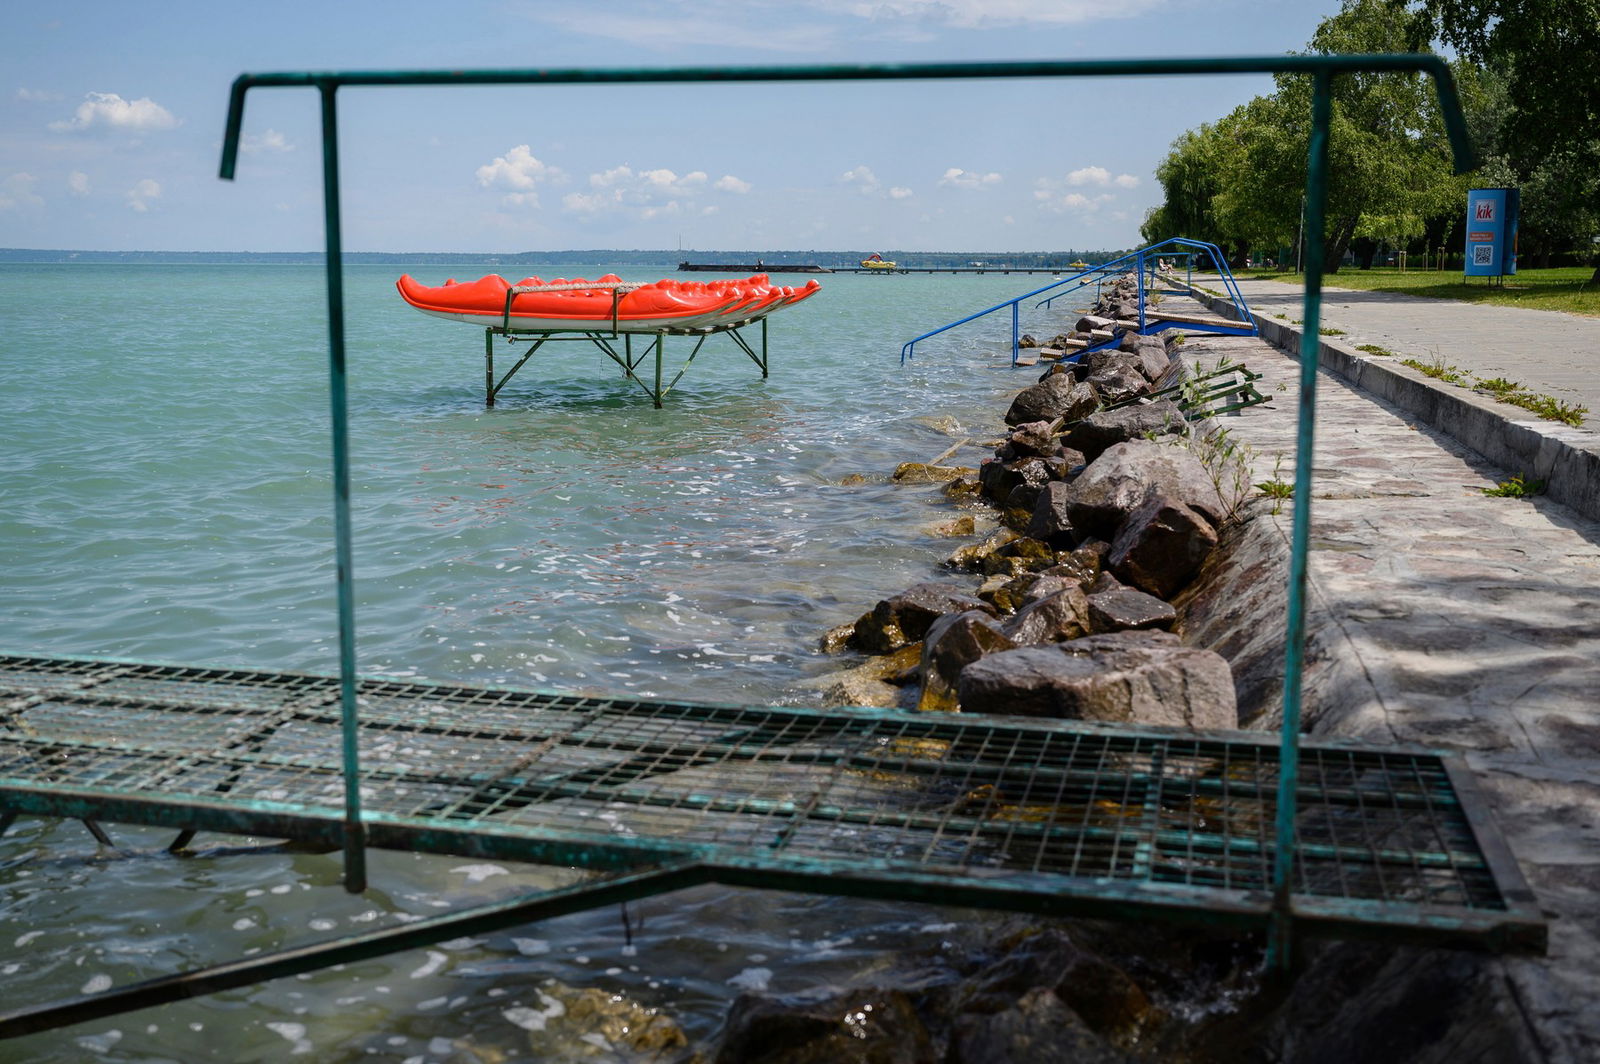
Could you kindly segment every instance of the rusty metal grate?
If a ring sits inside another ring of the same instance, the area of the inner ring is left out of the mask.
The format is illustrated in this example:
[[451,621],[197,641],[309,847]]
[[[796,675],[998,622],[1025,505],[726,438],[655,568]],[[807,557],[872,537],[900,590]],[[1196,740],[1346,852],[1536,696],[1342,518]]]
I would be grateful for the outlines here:
[[[1062,913],[1144,915],[1265,926],[1269,914],[1278,780],[1277,743],[1248,733],[1198,733],[997,717],[687,704],[364,679],[358,688],[365,825],[372,845],[619,870],[688,862],[725,882]],[[339,681],[332,677],[53,658],[0,657],[0,809],[336,842],[343,814]],[[1374,929],[1508,949],[1542,948],[1544,928],[1520,875],[1486,822],[1465,771],[1453,759],[1429,751],[1305,743],[1298,795],[1295,915],[1317,929],[1345,932]]]

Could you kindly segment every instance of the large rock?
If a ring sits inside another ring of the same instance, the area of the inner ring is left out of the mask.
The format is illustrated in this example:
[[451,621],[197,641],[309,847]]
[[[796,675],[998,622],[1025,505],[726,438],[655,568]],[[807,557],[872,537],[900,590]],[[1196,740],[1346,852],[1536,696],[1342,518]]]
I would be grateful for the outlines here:
[[1138,361],[1140,372],[1152,383],[1157,382],[1170,366],[1171,360],[1164,341],[1156,337],[1148,336],[1141,336],[1131,352]]
[[1071,491],[1069,483],[1064,481],[1051,481],[1043,487],[1037,496],[1026,532],[1028,536],[1048,543],[1057,548],[1071,547],[1078,539],[1071,521],[1070,512]]
[[1122,442],[1154,436],[1180,434],[1186,430],[1187,424],[1180,408],[1169,399],[1157,399],[1144,403],[1137,403],[1111,410],[1099,411],[1067,426],[1063,434],[1063,442],[1068,446],[1083,453],[1091,464],[1108,449]]
[[1019,487],[1028,487],[1036,491],[1051,480],[1051,469],[1043,458],[1028,458],[1017,461],[985,460],[978,471],[983,495],[1000,505]]
[[1122,1045],[1133,1044],[1162,1014],[1128,973],[1096,951],[1080,945],[1059,929],[1049,927],[1021,935],[1006,954],[963,982],[956,1003],[962,1013],[995,1013],[1014,1006],[1021,997],[1036,988],[1050,988],[1091,1030]]
[[1130,1064],[1134,1059],[1101,1039],[1052,991],[1043,987],[1030,990],[1006,1010],[987,1015],[961,1015],[957,1020],[951,1053],[944,1059],[954,1064],[1110,1064]]
[[1087,597],[1080,586],[1072,584],[1023,607],[1003,628],[1014,644],[1022,646],[1076,639],[1088,634],[1090,627]]
[[857,646],[870,653],[885,654],[922,639],[933,622],[945,614],[974,609],[990,612],[993,607],[968,593],[965,586],[927,582],[915,585],[898,594],[877,603],[871,612],[857,621],[855,628]]
[[922,691],[917,708],[924,711],[954,711],[957,707],[957,685],[961,671],[969,664],[988,654],[1014,648],[1016,644],[1003,630],[999,621],[984,611],[972,610],[944,616],[934,622],[924,639],[921,660]]
[[1136,356],[1120,352],[1114,352],[1091,367],[1086,381],[1094,388],[1104,404],[1114,404],[1140,395],[1150,390],[1150,384],[1143,373],[1140,361]]
[[842,706],[893,707],[901,705],[906,700],[901,687],[914,678],[920,663],[921,645],[913,643],[885,655],[871,657],[858,666],[822,675],[808,681],[808,685],[819,690],[819,704],[828,707]]
[[975,474],[978,470],[965,466],[931,465],[925,463],[907,462],[899,465],[890,478],[897,483],[946,483],[954,479]]
[[1050,646],[1026,647],[992,654],[964,668],[957,688],[964,711],[1212,729],[1238,727],[1232,678],[1226,661],[1214,652],[1168,643],[1154,637],[1167,634],[1140,632],[1086,638]]
[[1130,514],[1117,533],[1107,560],[1109,569],[1119,580],[1161,598],[1171,598],[1191,580],[1218,543],[1218,535],[1209,522],[1195,510],[1156,488],[1152,488],[1142,503]]
[[983,570],[988,559],[1010,543],[1021,538],[1019,532],[1006,528],[1001,528],[992,533],[979,543],[963,545],[946,558],[944,564],[949,567],[960,570]]
[[1053,434],[1054,421],[1036,421],[1018,425],[1010,435],[1001,453],[1002,458],[1010,460],[1032,457],[1044,457],[1058,454],[1061,446],[1059,441]]
[[1085,417],[1099,405],[1099,399],[1093,388],[1079,381],[1070,373],[1052,373],[1040,382],[1021,391],[1014,399],[1003,420],[1010,426],[1043,420],[1048,421],[1060,418],[1070,421]]
[[939,1059],[931,1036],[907,994],[897,989],[871,987],[785,998],[744,993],[731,1005],[715,1064],[835,1064],[870,1061],[874,1064],[922,1064]]
[[1115,587],[1087,596],[1087,607],[1091,630],[1096,633],[1130,630],[1157,629],[1170,630],[1176,621],[1176,612],[1173,606],[1159,598],[1131,588]]
[[1202,514],[1213,526],[1220,524],[1226,511],[1216,487],[1202,463],[1187,448],[1151,440],[1138,439],[1119,443],[1107,450],[1068,485],[1068,517],[1073,528],[1110,539],[1132,511],[1139,507],[1152,488]]

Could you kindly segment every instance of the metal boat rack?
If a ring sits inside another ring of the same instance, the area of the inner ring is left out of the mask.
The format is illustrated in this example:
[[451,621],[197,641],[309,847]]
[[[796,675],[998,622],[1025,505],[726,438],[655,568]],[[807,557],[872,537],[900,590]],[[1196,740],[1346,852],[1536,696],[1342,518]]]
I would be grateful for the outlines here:
[[[1460,763],[1433,752],[1304,741],[1300,737],[1317,352],[1302,354],[1281,731],[1278,737],[860,709],[815,710],[636,701],[363,679],[356,672],[346,361],[336,99],[340,87],[407,85],[795,82],[1297,72],[1313,82],[1306,202],[1306,335],[1318,332],[1332,78],[1355,70],[1425,75],[1433,80],[1459,170],[1474,162],[1449,68],[1437,55],[1404,54],[675,69],[307,72],[243,75],[233,83],[221,172],[233,177],[249,88],[314,87],[321,96],[339,674],[335,677],[60,658],[0,657],[0,829],[22,815],[81,818],[302,839],[342,848],[345,888],[364,891],[368,845],[551,862],[597,871],[602,878],[490,907],[0,1014],[0,1037],[38,1030],[704,882],[1135,919],[1156,916],[1267,930],[1268,965],[1284,972],[1301,932],[1369,933],[1508,949],[1542,949],[1546,928]],[[395,761],[393,737],[412,753]]]
[[[622,368],[625,377],[633,381],[652,398],[654,406],[661,409],[665,397],[689,369],[709,336],[723,332],[760,368],[763,379],[769,376],[767,319],[763,316],[692,328],[664,327],[646,330],[622,330],[617,311],[621,295],[642,286],[638,284],[593,282],[558,286],[512,286],[508,289],[501,324],[485,328],[485,404],[492,408],[501,389],[541,347],[550,342],[589,342]],[[612,313],[608,328],[531,328],[515,325],[510,311],[517,294],[558,290],[589,290],[605,288],[612,290]],[[664,384],[664,338],[669,335],[696,337],[694,347],[671,379]],[[494,362],[494,339],[498,335],[507,343],[530,342],[514,365],[496,381]],[[759,322],[761,327],[760,352],[741,334],[744,328]],[[654,353],[654,376],[648,380],[635,372]],[[650,338],[643,351],[635,355],[633,341],[636,335]],[[620,352],[615,341],[622,340]]]

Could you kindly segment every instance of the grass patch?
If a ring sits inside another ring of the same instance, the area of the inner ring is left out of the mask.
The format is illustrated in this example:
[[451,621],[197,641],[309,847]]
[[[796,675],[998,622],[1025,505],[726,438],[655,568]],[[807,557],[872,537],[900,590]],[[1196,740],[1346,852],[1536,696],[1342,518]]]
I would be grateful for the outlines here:
[[[1578,267],[1520,270],[1503,286],[1489,286],[1485,279],[1473,278],[1470,284],[1459,271],[1430,271],[1412,270],[1402,273],[1391,267],[1379,267],[1368,270],[1346,267],[1333,274],[1324,274],[1324,285],[1331,288],[1394,292],[1421,297],[1559,311],[1600,317],[1600,286],[1586,285],[1593,272],[1592,267]],[[1288,272],[1268,272],[1249,275],[1292,284],[1304,284],[1303,274]]]
[[1358,345],[1357,349],[1366,353],[1377,356],[1390,357],[1394,356],[1395,352],[1376,344],[1364,344]]
[[1347,334],[1345,330],[1327,327],[1322,327],[1318,329],[1320,335],[1331,336],[1341,336]]
[[1428,377],[1452,384],[1461,384],[1466,378],[1465,372],[1458,367],[1448,364],[1440,356],[1435,356],[1432,361],[1427,363],[1411,358],[1402,359],[1401,364],[1417,370]]
[[1516,474],[1509,479],[1498,483],[1495,487],[1481,489],[1485,496],[1522,498],[1542,494],[1545,488],[1545,481],[1541,480],[1526,481],[1522,474]]
[[1529,393],[1518,391],[1497,393],[1495,397],[1498,401],[1526,409],[1544,419],[1561,422],[1574,427],[1580,427],[1589,408],[1580,405],[1576,406],[1565,403],[1547,395]]

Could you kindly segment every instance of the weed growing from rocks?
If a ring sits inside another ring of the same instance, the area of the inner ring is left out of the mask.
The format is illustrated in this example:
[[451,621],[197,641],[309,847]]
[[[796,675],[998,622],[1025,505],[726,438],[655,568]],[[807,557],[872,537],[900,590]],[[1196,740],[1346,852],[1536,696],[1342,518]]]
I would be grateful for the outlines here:
[[1255,484],[1255,488],[1264,496],[1273,500],[1271,515],[1276,516],[1281,513],[1284,501],[1293,498],[1294,486],[1292,482],[1283,480],[1281,476],[1281,467],[1285,456],[1280,452],[1275,459],[1272,478]]
[[1181,437],[1181,441],[1201,463],[1217,491],[1223,506],[1223,525],[1234,523],[1250,493],[1249,469],[1256,453],[1249,445],[1233,437],[1231,430],[1217,427],[1205,419],[1190,426],[1188,432]]
[[1376,356],[1391,357],[1396,353],[1388,349],[1376,344],[1363,344],[1357,346],[1357,350]]
[[1408,358],[1400,360],[1402,364],[1417,370],[1427,376],[1451,384],[1461,384],[1465,378],[1465,373],[1459,367],[1446,363],[1441,356],[1435,354],[1430,362],[1423,362],[1417,359]]
[[1519,473],[1504,481],[1499,482],[1495,487],[1481,489],[1485,496],[1522,498],[1542,494],[1545,488],[1545,481],[1541,480],[1528,481]]

